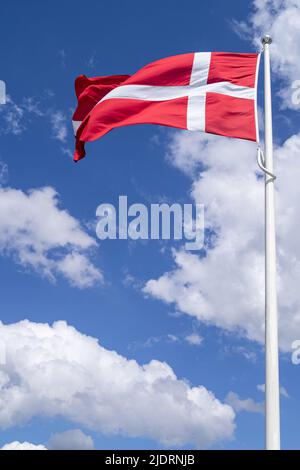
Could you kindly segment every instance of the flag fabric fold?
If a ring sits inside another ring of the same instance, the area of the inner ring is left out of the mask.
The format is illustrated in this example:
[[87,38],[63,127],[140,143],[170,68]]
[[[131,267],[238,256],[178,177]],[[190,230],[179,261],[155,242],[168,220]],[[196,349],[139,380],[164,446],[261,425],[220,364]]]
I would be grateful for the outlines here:
[[260,54],[204,52],[177,55],[159,60],[144,67],[132,75],[120,75],[89,78],[83,75],[79,76],[74,83],[78,104],[73,116],[73,124],[76,140],[74,160],[78,161],[85,156],[84,142],[96,140],[115,128],[135,124],[155,124],[255,141],[259,140],[257,117],[257,82]]

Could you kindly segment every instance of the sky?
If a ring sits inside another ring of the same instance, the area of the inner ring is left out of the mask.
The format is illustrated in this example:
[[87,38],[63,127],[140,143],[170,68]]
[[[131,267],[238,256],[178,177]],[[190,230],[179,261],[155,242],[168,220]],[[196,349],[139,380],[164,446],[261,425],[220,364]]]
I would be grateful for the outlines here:
[[[74,141],[71,120],[76,103],[73,80],[80,74],[91,76],[132,73],[153,60],[177,54],[198,51],[258,52],[262,33],[270,33],[274,41],[271,47],[272,65],[274,148],[276,182],[282,448],[300,449],[297,425],[299,418],[300,367],[291,363],[292,343],[300,338],[300,262],[298,189],[300,173],[300,113],[294,94],[300,84],[300,3],[295,0],[214,1],[164,2],[153,0],[150,4],[133,0],[109,2],[90,1],[87,7],[77,0],[44,2],[12,0],[1,6],[0,52],[2,58],[0,79],[6,82],[7,103],[0,106],[0,270],[1,281],[0,368],[0,448],[90,449],[262,449],[264,445],[264,297],[263,182],[256,163],[255,143],[149,125],[123,127],[86,146],[88,157],[75,165],[72,160]],[[128,203],[204,203],[208,240],[202,252],[186,252],[181,241],[98,240],[96,234],[96,209],[101,202],[117,205],[119,195],[128,195]],[[263,71],[261,67],[258,88],[259,120],[263,142]]]

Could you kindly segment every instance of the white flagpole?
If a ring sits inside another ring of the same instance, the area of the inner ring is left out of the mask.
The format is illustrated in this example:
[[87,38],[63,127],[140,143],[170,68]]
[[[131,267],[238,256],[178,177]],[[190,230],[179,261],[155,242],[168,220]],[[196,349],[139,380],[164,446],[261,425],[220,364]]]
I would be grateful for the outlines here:
[[271,80],[270,71],[270,56],[269,47],[272,42],[271,37],[267,35],[262,38],[262,43],[264,47],[264,92],[265,114],[265,156],[264,165],[268,173],[265,173],[265,343],[266,365],[265,404],[266,436],[266,450],[280,450],[280,410],[279,377],[278,342],[277,294],[276,289],[276,250],[275,227],[274,179],[273,172],[273,147],[272,124]]

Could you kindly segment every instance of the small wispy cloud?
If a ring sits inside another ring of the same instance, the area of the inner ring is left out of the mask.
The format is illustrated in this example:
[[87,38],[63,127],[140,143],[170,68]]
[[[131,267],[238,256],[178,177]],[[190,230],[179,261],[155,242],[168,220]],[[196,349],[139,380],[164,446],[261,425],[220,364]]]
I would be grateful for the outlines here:
[[68,132],[67,127],[67,118],[65,114],[61,111],[59,110],[50,113],[50,120],[52,128],[52,134],[53,138],[58,140],[62,143],[66,142]]
[[240,39],[247,40],[252,39],[251,36],[252,32],[251,28],[247,22],[242,21],[238,21],[234,19],[233,18],[230,22],[231,29],[235,32]]
[[156,345],[161,344],[182,344],[186,343],[190,346],[200,346],[203,342],[203,338],[197,333],[194,332],[190,334],[174,334],[170,333],[162,335],[155,336],[151,336],[144,341],[137,341],[131,344],[128,348],[134,350],[144,348],[150,348]]
[[8,177],[8,168],[7,164],[0,160],[0,186],[5,185],[7,183]]
[[94,53],[87,59],[86,64],[86,66],[91,69],[94,69],[96,66],[98,62],[97,58],[96,57],[95,53]]
[[124,277],[122,281],[122,284],[126,287],[130,287],[136,290],[140,290],[142,287],[142,281],[141,281],[137,278],[131,274],[126,270],[124,272]]
[[197,333],[193,333],[188,335],[184,338],[188,343],[189,344],[194,346],[198,346],[201,345],[203,341],[203,337],[202,337]]
[[61,148],[62,153],[72,157],[72,151],[67,147],[68,129],[68,118],[67,113],[59,109],[56,109],[49,105],[49,100],[53,99],[53,94],[50,90],[46,90],[44,94],[39,98],[34,96],[28,97],[24,97],[18,104],[13,100],[11,96],[7,96],[7,98],[5,106],[0,106],[0,112],[1,122],[0,133],[5,134],[11,134],[15,136],[20,136],[26,131],[33,121],[33,119],[46,119],[50,124],[52,138],[62,143]]
[[[280,389],[280,393],[283,397],[288,398],[290,398],[289,394],[285,387],[281,386]],[[258,384],[257,386],[257,390],[261,391],[261,392],[265,393],[265,384]]]
[[244,357],[245,359],[253,364],[257,362],[257,353],[254,349],[250,349],[250,348],[251,347],[230,345],[229,344],[225,346],[224,345],[223,351],[226,356],[237,355]]
[[22,134],[26,128],[24,117],[25,112],[23,106],[15,103],[9,95],[7,95],[6,100],[6,104],[0,107],[0,113],[2,120],[2,124],[0,130],[1,134],[12,134],[16,136]]
[[62,145],[61,150],[63,154],[69,156],[67,157],[73,158],[73,152],[70,148],[63,146]]
[[35,97],[25,97],[22,102],[22,108],[27,112],[31,114],[33,114],[37,116],[45,116],[46,112],[42,110],[41,106],[41,102]]
[[60,49],[58,50],[58,54],[60,61],[60,63],[62,68],[66,68],[66,61],[67,55],[65,50],[64,49]]
[[226,403],[232,407],[234,411],[239,412],[244,411],[252,413],[258,413],[263,414],[264,412],[264,403],[262,402],[257,402],[251,398],[241,399],[237,393],[230,391],[227,395],[225,399],[225,403]]

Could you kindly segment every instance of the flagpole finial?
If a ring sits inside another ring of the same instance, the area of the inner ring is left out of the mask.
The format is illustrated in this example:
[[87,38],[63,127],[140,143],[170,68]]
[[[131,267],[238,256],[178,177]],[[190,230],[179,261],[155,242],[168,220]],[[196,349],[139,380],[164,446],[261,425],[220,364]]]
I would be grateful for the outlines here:
[[263,45],[270,44],[272,43],[272,37],[270,35],[266,35],[262,37],[261,41]]

